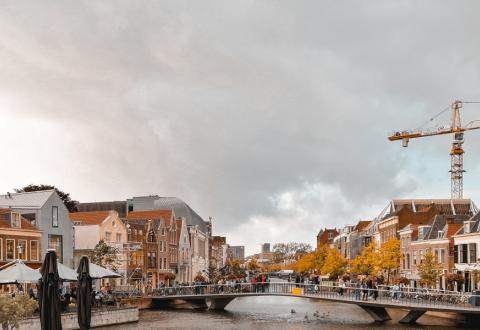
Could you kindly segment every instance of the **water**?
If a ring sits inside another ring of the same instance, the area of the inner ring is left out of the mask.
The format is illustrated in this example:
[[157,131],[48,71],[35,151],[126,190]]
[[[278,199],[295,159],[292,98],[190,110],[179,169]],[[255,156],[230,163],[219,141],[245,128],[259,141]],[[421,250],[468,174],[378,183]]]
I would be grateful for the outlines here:
[[[228,305],[226,311],[156,310],[141,311],[139,323],[103,328],[103,330],[110,330],[114,328],[118,330],[176,329],[217,329],[221,330],[240,329],[294,330],[301,329],[379,329],[426,330],[431,329],[440,330],[452,330],[457,329],[454,320],[425,315],[419,321],[419,325],[401,325],[395,322],[407,312],[398,310],[389,310],[391,316],[394,321],[378,324],[372,323],[371,319],[359,306],[321,301],[310,299],[290,297],[276,297],[262,296],[260,297],[245,297],[237,298]],[[313,316],[316,310],[320,313],[318,317]],[[293,308],[297,313],[290,313]],[[304,318],[307,312],[308,318]]]

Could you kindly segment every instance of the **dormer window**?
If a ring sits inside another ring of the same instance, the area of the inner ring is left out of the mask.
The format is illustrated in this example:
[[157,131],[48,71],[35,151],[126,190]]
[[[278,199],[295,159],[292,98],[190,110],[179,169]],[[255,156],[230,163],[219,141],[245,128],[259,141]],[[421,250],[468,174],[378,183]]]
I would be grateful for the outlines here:
[[18,213],[12,212],[11,215],[11,224],[12,228],[21,228],[21,215]]

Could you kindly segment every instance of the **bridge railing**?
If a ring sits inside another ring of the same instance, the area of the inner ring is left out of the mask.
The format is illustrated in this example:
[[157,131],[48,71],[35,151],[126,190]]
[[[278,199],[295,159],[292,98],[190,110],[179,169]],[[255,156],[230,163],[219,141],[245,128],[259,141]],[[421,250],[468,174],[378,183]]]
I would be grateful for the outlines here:
[[203,285],[167,287],[152,290],[152,296],[156,297],[173,296],[200,296],[223,295],[228,294],[238,296],[255,294],[258,295],[270,295],[274,294],[325,298],[340,301],[350,301],[382,304],[387,305],[399,305],[409,307],[436,308],[448,308],[452,309],[459,308],[480,310],[480,295],[474,295],[470,293],[460,293],[425,291],[420,290],[414,291],[406,291],[381,288],[376,289],[353,286],[322,285],[316,284],[305,284],[285,282],[267,282],[265,283],[239,283]]

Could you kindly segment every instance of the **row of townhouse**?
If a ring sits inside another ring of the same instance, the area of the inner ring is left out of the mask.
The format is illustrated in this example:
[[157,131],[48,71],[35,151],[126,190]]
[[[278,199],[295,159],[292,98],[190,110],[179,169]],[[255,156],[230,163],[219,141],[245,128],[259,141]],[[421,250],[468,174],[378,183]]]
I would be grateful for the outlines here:
[[480,252],[480,215],[476,206],[470,199],[399,199],[390,201],[380,215],[371,221],[361,221],[354,225],[348,225],[339,229],[323,229],[317,237],[317,242],[325,241],[325,234],[332,236],[333,232],[338,234],[328,241],[333,246],[338,249],[345,258],[352,260],[361,253],[363,248],[374,241],[378,247],[395,237],[400,240],[401,260],[397,274],[410,280],[412,286],[420,286],[420,279],[417,268],[428,251],[435,255],[441,274],[437,287],[442,289],[447,288],[447,273],[461,273],[465,280],[463,288],[457,288],[468,291],[480,288],[480,268],[478,256]]
[[177,198],[168,198],[156,196],[144,196],[130,198],[124,202],[79,203],[77,207],[79,212],[71,213],[70,217],[74,227],[75,237],[75,266],[79,261],[81,255],[92,253],[95,246],[101,240],[116,248],[118,252],[117,261],[117,269],[122,275],[121,284],[129,284],[135,281],[141,281],[156,288],[162,282],[166,282],[170,274],[175,274],[175,281],[182,283],[193,282],[196,275],[206,276],[208,273],[209,257],[211,253],[211,224],[205,221],[184,202]]

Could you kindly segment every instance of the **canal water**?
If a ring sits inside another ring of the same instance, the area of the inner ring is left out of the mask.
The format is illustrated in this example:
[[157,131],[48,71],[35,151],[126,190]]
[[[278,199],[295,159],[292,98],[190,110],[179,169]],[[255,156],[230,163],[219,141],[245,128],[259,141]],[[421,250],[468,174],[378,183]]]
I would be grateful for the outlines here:
[[[427,316],[421,318],[418,325],[401,325],[392,321],[382,324],[375,324],[367,314],[360,307],[353,305],[327,302],[310,299],[290,297],[275,297],[263,296],[261,297],[245,297],[237,298],[228,305],[226,311],[219,312],[215,311],[167,310],[153,310],[141,311],[139,323],[103,328],[103,330],[113,329],[120,330],[130,329],[134,330],[161,329],[212,329],[227,330],[234,329],[259,329],[276,330],[287,329],[291,330],[308,329],[330,329],[334,330],[359,329],[379,329],[426,330],[431,329],[440,330],[451,330],[458,329],[455,322],[450,319]],[[390,310],[393,319],[398,320],[406,312],[402,311]],[[463,327],[460,329],[479,329],[480,327],[468,328]]]

